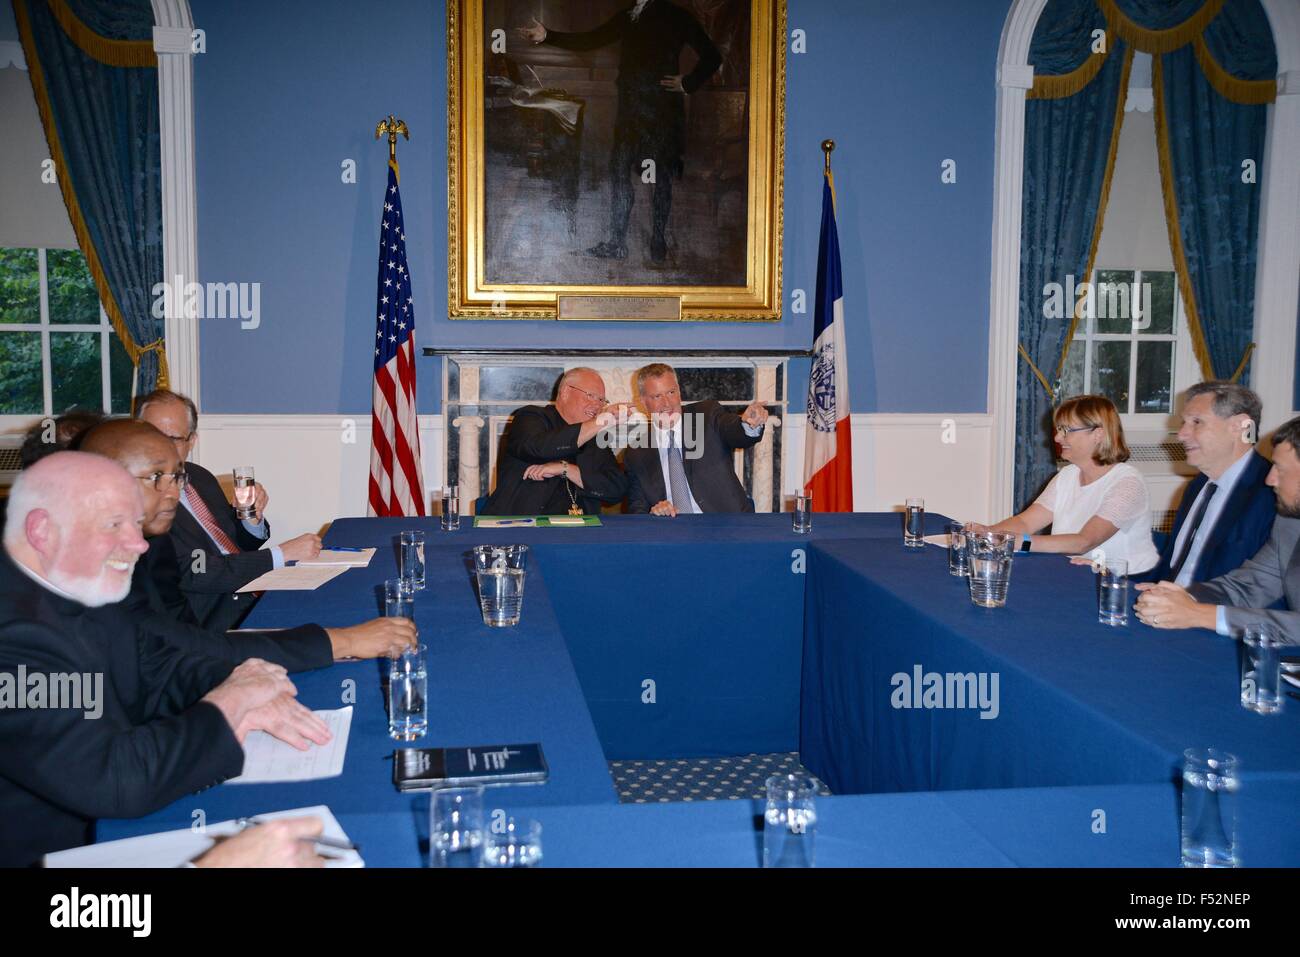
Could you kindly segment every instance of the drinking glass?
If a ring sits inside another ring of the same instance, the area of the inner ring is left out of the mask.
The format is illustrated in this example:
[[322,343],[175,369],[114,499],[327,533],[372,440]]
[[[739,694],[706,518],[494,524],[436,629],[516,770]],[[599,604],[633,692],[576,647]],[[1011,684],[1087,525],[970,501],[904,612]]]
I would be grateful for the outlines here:
[[423,737],[427,729],[427,646],[420,645],[390,659],[389,680],[389,732],[391,737],[400,741],[411,741]]
[[767,868],[814,867],[815,854],[816,816],[815,802],[816,786],[812,778],[802,775],[786,774],[769,777],[766,782],[767,799],[764,817],[763,850],[763,866]]
[[492,827],[485,829],[483,863],[484,867],[501,868],[529,868],[538,866],[542,863],[541,823],[525,818],[507,817],[503,831],[498,832]]
[[792,523],[793,531],[797,533],[810,533],[812,526],[812,491],[797,491],[794,497],[794,507]]
[[457,531],[460,526],[459,493],[458,486],[443,487],[441,491],[441,530],[446,531]]
[[413,591],[422,590],[425,586],[425,535],[423,531],[408,530],[400,532],[399,547],[399,573],[400,577],[411,582]]
[[1013,533],[1000,532],[968,532],[967,537],[967,558],[969,569],[969,585],[971,600],[976,605],[989,608],[1005,606],[1016,537]]
[[506,627],[516,625],[520,620],[524,588],[528,545],[491,546],[483,545],[473,549],[481,609],[484,623],[491,627]]
[[256,513],[255,507],[256,485],[253,466],[236,466],[232,471],[234,486],[234,495],[236,516],[242,521],[253,521]]
[[1236,835],[1236,795],[1239,788],[1238,761],[1234,755],[1213,749],[1187,749],[1184,754],[1181,796],[1181,858],[1183,867],[1222,868],[1238,866]]
[[918,548],[924,548],[924,522],[925,510],[923,498],[907,498],[906,503],[906,513],[904,535],[904,546]]
[[1255,624],[1246,627],[1243,638],[1245,648],[1240,699],[1242,706],[1259,714],[1276,714],[1282,710],[1284,700],[1280,690],[1281,652],[1283,644],[1279,639],[1276,630],[1269,624]]
[[405,578],[398,578],[385,580],[385,617],[400,617],[414,620],[414,591],[411,581]]
[[483,786],[462,788],[446,788],[433,791],[431,796],[430,847],[430,866],[438,868],[464,868],[480,866],[482,858],[483,830]]
[[1097,573],[1099,592],[1098,618],[1100,623],[1112,626],[1126,626],[1128,622],[1128,564],[1126,560],[1107,559],[1097,564]]
[[967,527],[966,523],[954,521],[948,523],[948,531],[949,541],[948,552],[949,574],[955,576],[966,577],[968,573],[967,550],[967,541],[966,537]]

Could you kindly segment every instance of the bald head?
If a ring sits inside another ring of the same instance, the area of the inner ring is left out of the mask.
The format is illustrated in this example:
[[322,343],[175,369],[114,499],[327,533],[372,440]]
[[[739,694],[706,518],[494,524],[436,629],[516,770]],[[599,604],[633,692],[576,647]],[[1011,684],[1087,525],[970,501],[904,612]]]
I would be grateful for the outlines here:
[[122,600],[128,593],[135,560],[147,548],[140,533],[143,509],[139,484],[119,465],[96,454],[64,451],[47,456],[20,473],[11,488],[3,543],[10,557],[76,600],[91,607]]
[[138,478],[144,510],[143,534],[151,537],[169,532],[176,513],[181,487],[174,479],[166,477],[181,473],[181,459],[175,445],[153,425],[139,420],[115,419],[101,423],[82,435],[78,447],[81,451],[101,455],[114,460],[132,476]]

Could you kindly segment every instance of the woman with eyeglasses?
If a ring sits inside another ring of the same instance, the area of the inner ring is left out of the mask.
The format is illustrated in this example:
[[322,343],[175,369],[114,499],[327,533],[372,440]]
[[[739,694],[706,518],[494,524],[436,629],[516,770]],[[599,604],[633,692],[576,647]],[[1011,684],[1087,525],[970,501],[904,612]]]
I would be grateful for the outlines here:
[[[1160,557],[1153,542],[1148,491],[1141,473],[1126,461],[1130,458],[1118,412],[1111,400],[1099,395],[1080,395],[1064,401],[1055,411],[1053,418],[1060,458],[1068,464],[1059,470],[1033,504],[1020,513],[993,526],[991,530],[1019,534],[1019,549],[1025,551],[1086,555],[1099,548],[1107,560],[1127,560],[1129,575],[1147,571],[1156,565]],[[1052,534],[1039,534],[1050,524]]]

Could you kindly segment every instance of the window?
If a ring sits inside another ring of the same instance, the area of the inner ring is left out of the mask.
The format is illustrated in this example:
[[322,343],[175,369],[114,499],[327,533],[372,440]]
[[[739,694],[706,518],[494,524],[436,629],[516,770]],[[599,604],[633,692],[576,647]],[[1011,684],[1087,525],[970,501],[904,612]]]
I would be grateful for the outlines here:
[[0,415],[57,415],[74,408],[125,414],[129,409],[134,368],[98,300],[97,291],[83,255],[77,250],[0,248]]
[[1065,398],[1087,392],[1106,396],[1115,403],[1127,427],[1166,429],[1177,392],[1194,381],[1194,367],[1180,298],[1173,271],[1107,268],[1096,270],[1084,304],[1084,312],[1077,325],[1062,376],[1060,395]]

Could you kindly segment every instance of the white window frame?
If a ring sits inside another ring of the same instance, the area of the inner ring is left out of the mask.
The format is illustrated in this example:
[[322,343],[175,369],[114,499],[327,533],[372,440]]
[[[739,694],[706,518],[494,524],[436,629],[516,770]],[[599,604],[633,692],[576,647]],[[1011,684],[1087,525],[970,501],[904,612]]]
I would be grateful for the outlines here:
[[[1091,389],[1092,342],[1121,341],[1132,343],[1170,341],[1174,343],[1171,409],[1166,413],[1145,413],[1121,411],[1121,422],[1129,438],[1163,438],[1167,433],[1177,430],[1177,396],[1201,377],[1191,345],[1191,339],[1180,288],[1175,274],[1174,289],[1174,332],[1145,334],[1134,328],[1128,333],[1093,333],[1087,320],[1080,323],[1071,342],[1071,349],[1084,348],[1083,384],[1085,389]],[[1174,272],[1167,267],[1098,266],[1089,277],[1095,291],[1098,273],[1104,271],[1133,271],[1135,283],[1141,284],[1141,275],[1146,272]],[[1135,398],[1137,366],[1137,348],[1130,347],[1129,392],[1131,403]]]
[[38,248],[39,296],[40,321],[36,323],[0,323],[0,335],[21,332],[40,332],[42,373],[42,411],[0,415],[0,425],[30,421],[33,417],[53,415],[53,394],[51,344],[51,333],[66,332],[91,332],[100,334],[101,354],[101,411],[111,415],[111,385],[110,338],[115,332],[100,302],[99,307],[99,324],[50,322],[49,291],[46,248]]

